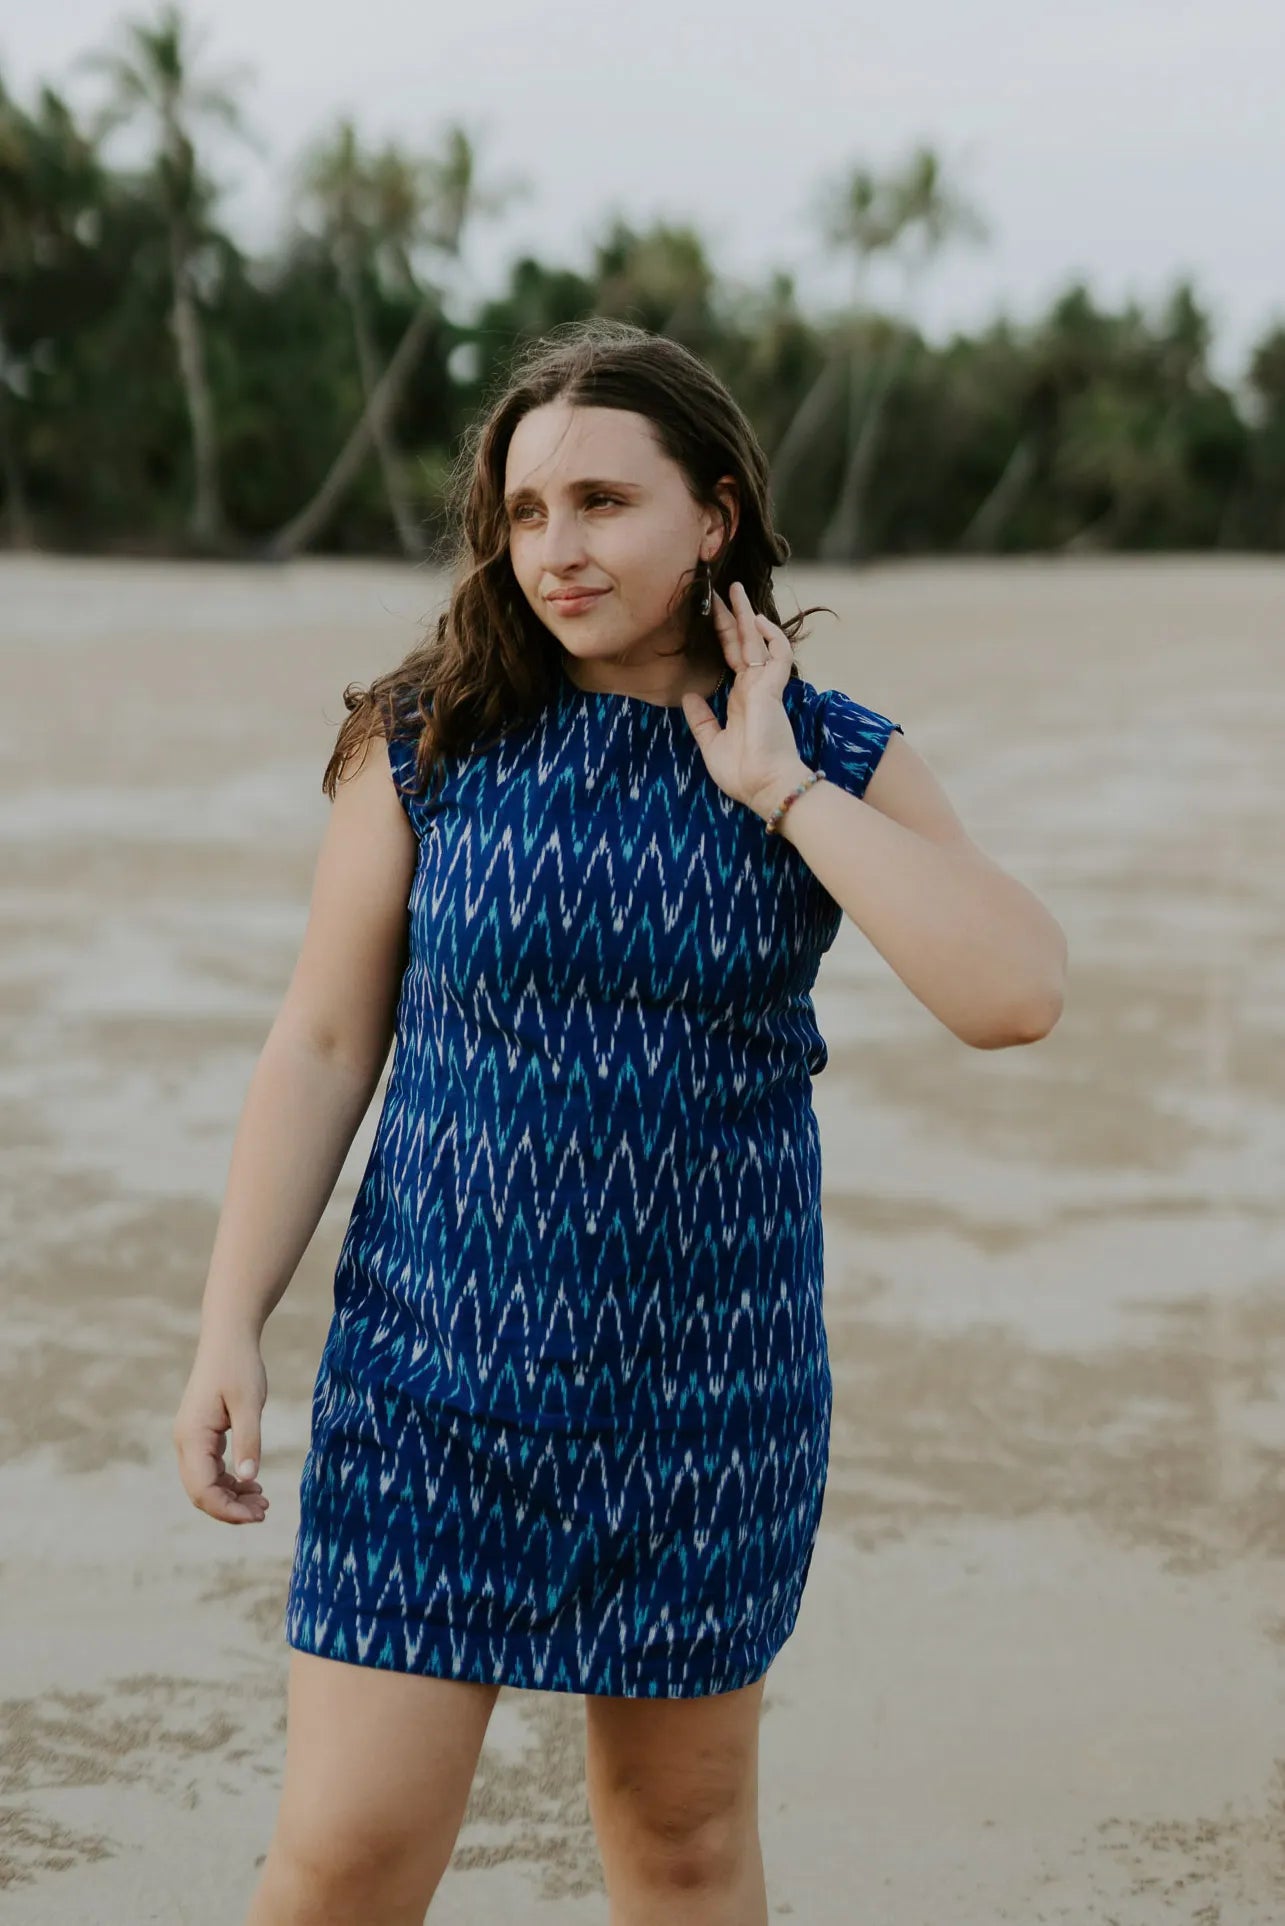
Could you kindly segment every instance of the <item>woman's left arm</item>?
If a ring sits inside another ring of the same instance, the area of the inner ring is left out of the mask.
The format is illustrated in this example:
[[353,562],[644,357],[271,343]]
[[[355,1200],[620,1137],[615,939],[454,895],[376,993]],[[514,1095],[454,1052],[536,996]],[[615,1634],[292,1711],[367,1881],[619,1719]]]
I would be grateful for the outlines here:
[[[816,782],[787,809],[775,831],[795,847],[821,883],[916,997],[962,1041],[988,1050],[1038,1040],[1050,1032],[1062,1011],[1068,951],[1062,926],[1028,888],[996,864],[972,841],[932,771],[901,734],[891,736],[861,797],[832,781]],[[809,770],[801,758],[795,771],[786,768],[753,799],[752,806],[764,820]]]

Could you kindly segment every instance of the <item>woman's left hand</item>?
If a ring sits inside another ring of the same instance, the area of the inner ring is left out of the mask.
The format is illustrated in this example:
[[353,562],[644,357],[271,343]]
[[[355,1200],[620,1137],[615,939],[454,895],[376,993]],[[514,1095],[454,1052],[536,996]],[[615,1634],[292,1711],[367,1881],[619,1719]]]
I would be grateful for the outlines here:
[[714,591],[713,618],[725,657],[735,677],[728,695],[726,725],[721,727],[706,698],[692,691],[682,697],[682,707],[711,777],[725,793],[767,817],[805,769],[781,695],[793,667],[793,647],[781,627],[754,611],[742,583],[731,584],[731,607]]

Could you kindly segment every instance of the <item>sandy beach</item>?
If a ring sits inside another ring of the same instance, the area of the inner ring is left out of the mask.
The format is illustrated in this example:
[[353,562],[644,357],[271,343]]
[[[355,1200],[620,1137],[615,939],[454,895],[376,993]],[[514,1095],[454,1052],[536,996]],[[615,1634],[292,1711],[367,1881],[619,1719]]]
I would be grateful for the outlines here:
[[[938,774],[974,838],[1049,904],[1071,944],[1068,1006],[1052,1036],[1032,1047],[985,1053],[963,1046],[908,992],[853,923],[824,961],[814,1000],[832,1055],[815,1088],[825,1164],[826,1306],[836,1403],[824,1520],[801,1617],[766,1683],[759,1783],[770,1915],[803,1926],[1273,1926],[1285,1911],[1285,564],[1250,557],[1117,558],[789,570],[780,606],[830,604],[798,651],[802,673],[895,717]],[[241,1918],[270,1836],[284,1754],[284,1604],[314,1374],[329,1318],[332,1269],[373,1135],[375,1099],[307,1256],[266,1331],[265,1526],[233,1531],[192,1509],[177,1476],[169,1428],[191,1363],[202,1287],[240,1102],[301,940],[343,688],[399,660],[441,604],[442,579],[407,565],[309,562],[277,568],[0,558],[0,655],[6,672],[0,798],[4,1265],[0,1395],[0,1921],[30,1926],[224,1926]],[[432,1926],[603,1926],[607,1909],[583,1786],[582,1700],[504,1689]]]

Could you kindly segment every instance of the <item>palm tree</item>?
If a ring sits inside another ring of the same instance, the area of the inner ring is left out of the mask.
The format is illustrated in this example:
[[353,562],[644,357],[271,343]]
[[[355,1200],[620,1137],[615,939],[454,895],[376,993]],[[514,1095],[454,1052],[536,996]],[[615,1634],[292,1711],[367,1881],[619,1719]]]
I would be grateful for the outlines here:
[[952,238],[985,239],[988,229],[974,209],[944,183],[940,161],[930,148],[918,146],[901,169],[877,182],[865,169],[857,169],[832,200],[825,221],[825,237],[830,244],[854,250],[859,283],[878,253],[900,254],[905,291],[904,322],[891,349],[873,357],[864,381],[862,362],[867,359],[860,335],[854,337],[849,376],[848,461],[843,483],[818,549],[823,560],[850,561],[866,553],[865,507],[879,435],[887,405],[918,336],[910,319],[920,281],[940,249]]
[[30,504],[25,460],[24,419],[39,422],[39,405],[34,396],[41,377],[53,367],[65,368],[66,345],[76,326],[73,312],[77,265],[96,242],[106,189],[98,159],[64,99],[45,84],[33,109],[25,110],[10,96],[0,78],[0,288],[3,292],[0,328],[0,489],[9,547],[26,550],[38,546],[38,526]]
[[[16,274],[33,255],[38,221],[37,173],[31,124],[6,91],[0,79],[0,271]],[[20,365],[9,344],[3,319],[0,315],[0,468],[9,546],[17,550],[35,547],[34,528],[27,499],[26,478],[19,449],[13,396],[21,376]]]
[[263,152],[242,119],[234,89],[251,74],[242,63],[218,78],[198,79],[195,72],[201,44],[171,0],[165,0],[151,24],[129,20],[121,26],[116,47],[88,52],[73,64],[95,72],[108,84],[108,97],[91,122],[93,139],[102,142],[123,125],[142,121],[156,137],[155,176],[166,227],[172,300],[171,323],[190,425],[195,490],[189,526],[194,540],[207,547],[220,543],[225,533],[214,410],[206,368],[198,286],[214,190],[197,163],[192,131],[202,122],[216,125]]
[[696,346],[710,326],[710,299],[716,278],[699,233],[688,224],[675,225],[661,220],[640,231],[617,214],[596,246],[591,277],[597,288],[596,311],[604,315],[631,319],[659,334]]
[[968,521],[958,539],[960,550],[996,551],[1003,532],[1039,471],[1039,437],[1036,428],[1029,426],[1023,430],[1014,444],[997,480]]
[[[314,216],[329,252],[350,314],[364,401],[369,409],[379,373],[366,303],[364,275],[369,268],[376,221],[375,190],[370,162],[361,150],[351,118],[342,117],[331,134],[323,137],[306,149],[296,173],[296,191],[302,214]],[[371,416],[371,431],[392,516],[404,551],[418,559],[426,549],[400,472],[395,437],[387,412],[380,410]]]
[[[861,341],[859,317],[855,315],[851,327],[839,330],[833,347],[771,456],[777,499],[786,500],[799,467],[811,457],[820,433],[832,422],[847,386],[849,401],[848,446],[855,437],[859,420]],[[849,246],[854,252],[859,290],[867,265],[893,244],[896,236],[888,221],[883,186],[867,168],[855,167],[841,185],[822,188],[816,210],[826,243]]]
[[419,160],[390,143],[374,157],[369,167],[374,262],[417,297],[412,317],[383,372],[370,390],[359,418],[312,499],[267,542],[265,553],[279,559],[305,549],[326,523],[384,424],[390,421],[426,343],[442,314],[442,290],[421,277],[416,260],[424,248],[443,253],[451,264],[458,264],[464,231],[473,216],[500,213],[510,200],[530,193],[523,181],[487,190],[478,186],[476,148],[462,126],[448,126],[440,155]]
[[1119,547],[1144,539],[1156,526],[1180,526],[1189,484],[1181,432],[1181,405],[1176,399],[1161,399],[1140,391],[1104,369],[1101,379],[1066,407],[1052,478],[1081,500],[1106,501],[1062,546],[1069,552]]

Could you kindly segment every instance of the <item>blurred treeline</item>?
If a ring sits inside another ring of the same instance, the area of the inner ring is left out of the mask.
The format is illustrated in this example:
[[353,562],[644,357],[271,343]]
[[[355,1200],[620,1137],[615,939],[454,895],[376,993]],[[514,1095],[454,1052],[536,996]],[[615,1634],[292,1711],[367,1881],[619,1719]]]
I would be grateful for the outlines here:
[[[245,69],[212,76],[183,12],[167,4],[74,64],[93,76],[97,99],[80,114],[48,83],[26,104],[0,87],[0,540],[16,548],[285,555],[304,549],[429,555],[441,534],[444,488],[461,432],[499,380],[513,345],[560,322],[596,313],[627,318],[683,341],[720,373],[746,409],[771,459],[776,513],[797,557],[849,562],[894,553],[1285,547],[1285,323],[1259,341],[1234,394],[1209,373],[1210,321],[1189,282],[1178,282],[1150,316],[1134,305],[1109,313],[1077,282],[1038,320],[931,345],[915,326],[915,294],[942,248],[988,234],[927,147],[883,175],[852,163],[816,195],[814,237],[852,262],[852,306],[821,318],[800,310],[790,275],[772,272],[758,288],[721,280],[702,237],[691,228],[608,220],[584,270],[523,257],[502,296],[460,313],[460,252],[474,223],[503,213],[529,186],[485,182],[475,142],[453,124],[424,152],[368,144],[347,118],[324,130],[291,167],[291,219],[272,253],[250,257],[222,225],[209,154],[237,138],[263,153],[244,111]],[[904,300],[885,313],[863,299],[868,268],[882,260],[903,270]],[[126,126],[148,157],[128,168],[107,158]]]

